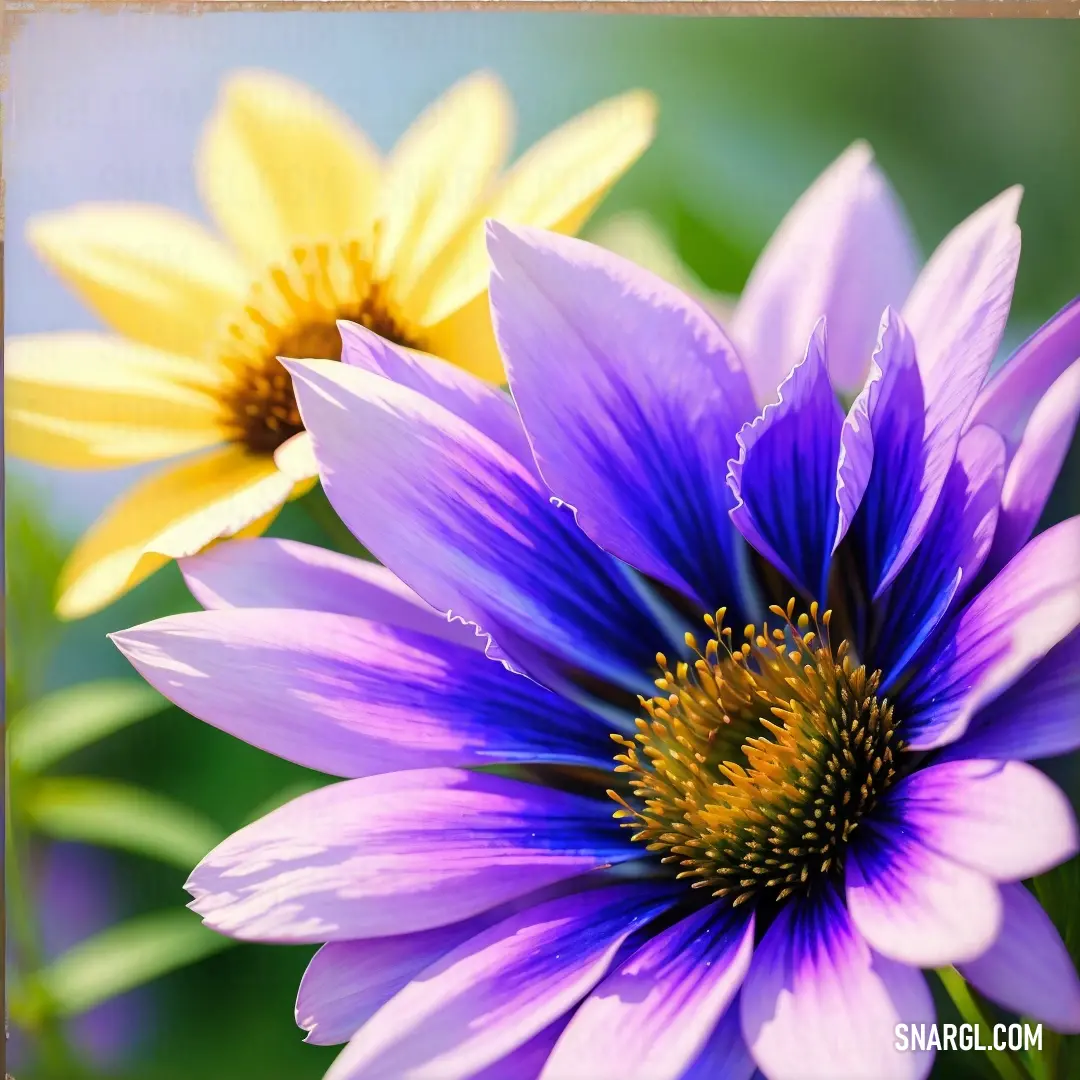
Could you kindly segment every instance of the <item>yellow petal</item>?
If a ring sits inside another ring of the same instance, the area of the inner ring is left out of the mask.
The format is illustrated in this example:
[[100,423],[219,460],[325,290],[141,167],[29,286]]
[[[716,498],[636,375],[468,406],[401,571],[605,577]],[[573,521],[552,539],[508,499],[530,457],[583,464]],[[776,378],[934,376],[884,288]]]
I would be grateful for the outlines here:
[[315,475],[295,482],[288,496],[288,501],[293,501],[301,498],[312,490],[319,483],[319,476]]
[[82,469],[105,468],[175,456],[222,442],[213,370],[202,363],[103,334],[66,332],[11,338],[5,344],[5,417],[7,453],[53,467]]
[[632,91],[594,106],[541,139],[515,163],[477,219],[446,250],[431,271],[442,279],[424,289],[424,307],[416,316],[423,327],[439,323],[487,287],[488,266],[482,227],[484,216],[512,224],[528,224],[568,234],[576,233],[610,188],[644,152],[654,137],[657,108],[654,97],[646,91]]
[[655,134],[657,106],[654,96],[645,91],[633,91],[600,103],[566,123],[533,146],[508,173],[488,211],[488,216],[512,223],[526,223],[564,233],[576,233],[603,196],[649,146]]
[[301,483],[318,476],[318,465],[314,455],[311,434],[304,430],[291,437],[278,447],[274,453],[274,461],[280,471],[294,481]]
[[311,437],[307,431],[301,431],[277,448],[274,454],[274,461],[279,470],[295,483],[289,496],[290,501],[301,498],[313,489],[319,481],[318,466],[314,455]]
[[269,456],[250,456],[237,446],[228,446],[173,466],[141,481],[114,503],[79,542],[61,573],[57,613],[64,619],[78,618],[102,609],[170,560],[194,554],[221,538],[258,534],[269,524],[293,487],[292,481],[280,473]]
[[389,281],[395,298],[407,308],[409,295],[425,268],[468,222],[475,218],[479,200],[486,198],[507,154],[512,122],[512,108],[504,87],[494,76],[480,71],[456,84],[426,110],[404,134],[392,152],[381,189],[377,225],[376,277]]
[[318,240],[340,241],[365,235],[369,230],[380,170],[379,154],[351,121],[308,87],[276,73],[244,70],[232,76],[224,83],[215,108],[205,127],[195,163],[202,196],[222,231],[258,269],[281,258],[293,244]]
[[41,258],[53,268],[88,306],[112,329],[143,344],[183,355],[202,357],[218,332],[223,317],[244,299],[248,285],[247,274],[228,249],[197,223],[165,208],[133,204],[83,204],[67,210],[38,216],[28,224],[28,239]]
[[423,344],[425,350],[495,384],[506,382],[502,360],[492,328],[487,292],[485,290],[437,325],[425,329]]

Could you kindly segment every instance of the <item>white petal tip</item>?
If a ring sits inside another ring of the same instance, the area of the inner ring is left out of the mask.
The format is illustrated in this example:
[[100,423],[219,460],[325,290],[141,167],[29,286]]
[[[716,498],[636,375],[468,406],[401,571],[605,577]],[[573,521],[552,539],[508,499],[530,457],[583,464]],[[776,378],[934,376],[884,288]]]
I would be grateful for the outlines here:
[[853,165],[857,164],[863,167],[869,166],[875,159],[874,151],[871,145],[867,140],[860,138],[852,142],[842,154],[838,160]]

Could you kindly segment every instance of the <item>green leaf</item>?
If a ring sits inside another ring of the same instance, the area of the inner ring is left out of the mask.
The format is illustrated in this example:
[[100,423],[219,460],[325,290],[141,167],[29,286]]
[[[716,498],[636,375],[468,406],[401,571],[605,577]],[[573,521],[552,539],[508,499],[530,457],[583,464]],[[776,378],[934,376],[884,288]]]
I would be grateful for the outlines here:
[[[1074,964],[1080,969],[1080,906],[1077,901],[1080,896],[1080,857],[1076,857],[1031,881],[1035,895],[1056,927]],[[1043,1048],[1036,1062],[1036,1075],[1055,1080],[1080,1076],[1080,1035],[1063,1035],[1044,1029]]]
[[9,475],[4,507],[5,579],[5,610],[8,631],[5,637],[6,670],[5,678],[8,709],[13,711],[41,692],[47,668],[62,629],[53,612],[53,592],[63,559],[65,546],[44,514],[33,485],[24,477]]
[[1036,896],[1058,930],[1074,962],[1080,963],[1080,905],[1076,902],[1080,894],[1080,856],[1075,858],[1036,878],[1032,882]]
[[37,780],[24,792],[21,807],[31,827],[53,838],[113,847],[162,860],[188,871],[224,837],[223,831],[203,815],[162,795],[106,779],[70,777],[51,777]]
[[296,798],[325,786],[328,782],[324,777],[311,777],[296,781],[279,790],[255,807],[248,815],[244,822],[245,825],[254,822]]
[[137,917],[108,929],[76,945],[38,973],[38,981],[58,1015],[77,1015],[109,999],[227,948],[236,943],[203,927],[195,915],[184,909],[172,909]]
[[9,755],[13,766],[25,773],[38,773],[71,753],[127,726],[155,714],[167,705],[166,700],[147,684],[126,679],[108,679],[76,685],[49,693],[23,709],[12,718],[9,731]]
[[[942,984],[956,1006],[963,1020],[975,1026],[977,1031],[990,1032],[991,1026],[983,1013],[970,987],[956,969],[950,967],[936,970]],[[987,1049],[986,1052],[988,1060],[1002,1080],[1027,1080],[1027,1074],[1010,1052],[1006,1050]]]
[[353,535],[337,514],[319,484],[297,501],[324,533],[332,550],[366,560],[371,560],[372,556]]

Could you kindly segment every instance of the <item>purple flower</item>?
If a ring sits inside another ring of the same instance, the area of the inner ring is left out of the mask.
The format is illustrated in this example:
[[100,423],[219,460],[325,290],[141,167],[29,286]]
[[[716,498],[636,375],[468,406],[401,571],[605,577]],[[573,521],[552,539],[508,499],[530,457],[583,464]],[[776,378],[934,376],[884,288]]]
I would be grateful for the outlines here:
[[[323,943],[301,985],[296,1017],[315,1043],[350,1042],[328,1075],[334,1080],[421,1077],[668,1079],[765,1076],[771,1080],[926,1077],[932,1055],[894,1050],[894,1024],[931,1022],[934,1008],[922,969],[953,964],[986,997],[1062,1031],[1080,1031],[1080,982],[1051,923],[1022,883],[1077,851],[1076,823],[1062,792],[1027,762],[1080,747],[1080,517],[1029,539],[1062,460],[1080,405],[1080,304],[1065,308],[988,380],[1008,312],[1019,249],[1016,192],[1004,193],[953,231],[918,276],[898,203],[864,147],[853,147],[794,208],[756,267],[728,335],[697,304],[651,275],[588,243],[491,224],[492,308],[513,398],[435,359],[403,350],[345,324],[343,364],[290,364],[328,498],[384,567],[273,539],[231,544],[186,561],[187,582],[206,609],[119,633],[117,644],[151,683],[186,710],[275,754],[347,779],[298,799],[230,837],[195,870],[187,887],[208,926],[246,940]],[[525,781],[476,769],[508,763],[526,767]]]

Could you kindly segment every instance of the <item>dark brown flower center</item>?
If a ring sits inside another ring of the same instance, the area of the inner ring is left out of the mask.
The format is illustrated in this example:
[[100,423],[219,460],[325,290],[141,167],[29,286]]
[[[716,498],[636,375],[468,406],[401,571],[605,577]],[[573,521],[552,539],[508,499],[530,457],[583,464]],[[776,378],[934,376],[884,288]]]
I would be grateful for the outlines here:
[[294,249],[288,262],[271,269],[265,280],[256,286],[242,315],[229,325],[221,359],[231,375],[221,397],[223,424],[229,438],[260,454],[270,454],[303,428],[290,378],[277,357],[340,360],[342,347],[337,320],[356,322],[395,343],[413,348],[422,348],[418,335],[391,300],[384,283],[373,279],[371,265],[357,241],[339,245],[320,244]]
[[616,772],[629,775],[630,795],[608,792],[621,805],[616,814],[661,861],[681,867],[678,876],[738,903],[769,895],[778,901],[841,869],[848,840],[896,777],[896,759],[901,747],[889,702],[879,696],[880,672],[869,673],[852,661],[846,641],[833,651],[828,639],[829,611],[818,620],[817,605],[793,622],[794,600],[786,608],[771,608],[779,623],[745,628],[743,645],[733,649],[731,630],[723,626],[724,610],[704,619],[712,635],[701,652],[692,634],[686,637],[698,660],[671,666],[660,653],[659,696],[640,700],[644,711],[635,737],[611,736],[624,750],[616,756]]

